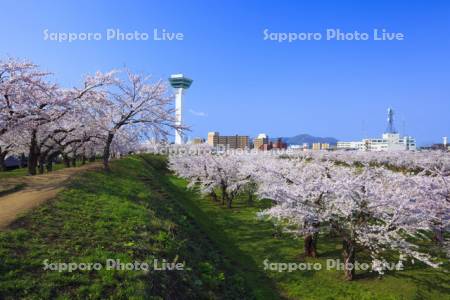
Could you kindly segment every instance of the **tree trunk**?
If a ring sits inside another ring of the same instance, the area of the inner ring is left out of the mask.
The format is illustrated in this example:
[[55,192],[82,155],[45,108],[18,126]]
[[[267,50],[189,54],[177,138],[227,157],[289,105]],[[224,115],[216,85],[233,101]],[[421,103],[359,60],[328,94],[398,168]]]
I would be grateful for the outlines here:
[[57,157],[60,153],[59,151],[54,151],[56,152],[52,152],[48,157],[46,161],[46,166],[47,172],[52,172],[53,170],[53,162]]
[[46,163],[46,166],[47,172],[52,172],[53,170],[53,164],[52,159],[48,159]]
[[65,167],[69,168],[70,166],[70,159],[67,154],[63,154],[63,159]]
[[109,161],[110,155],[110,150],[111,144],[113,140],[114,136],[114,134],[110,132],[108,135],[105,146],[103,156],[103,160],[104,170],[106,171],[110,171]]
[[345,279],[349,281],[350,281],[354,278],[355,272],[355,247],[353,241],[349,239],[344,239],[343,242],[343,249],[344,267]]
[[254,196],[252,191],[249,191],[248,194],[248,204],[249,206],[253,206],[253,196]]
[[211,198],[214,202],[218,202],[218,198],[215,192],[213,190],[210,194]]
[[7,170],[5,162],[6,154],[6,152],[0,152],[0,171],[5,171]]
[[434,234],[433,239],[434,240],[436,244],[441,245],[445,244],[444,243],[444,228],[441,226],[437,226],[437,227],[433,229]]
[[221,196],[222,201],[222,205],[225,205],[225,203],[228,203],[228,195],[226,190],[226,186],[222,185],[221,188],[222,195]]
[[90,154],[89,161],[91,162],[95,162],[96,156],[94,149],[93,148],[90,150]]
[[39,174],[44,174],[45,168],[45,158],[43,157],[42,156],[39,160]]
[[231,210],[232,206],[232,198],[230,197],[226,197],[228,198],[227,201],[227,208],[230,208]]
[[329,237],[334,238],[339,236],[339,230],[337,225],[333,222],[330,224]]
[[20,168],[24,168],[26,166],[27,160],[27,159],[24,153],[23,152],[20,156]]
[[71,161],[72,167],[76,167],[76,157],[75,154]]
[[38,159],[38,154],[37,135],[37,131],[33,129],[31,136],[31,141],[29,150],[28,163],[28,171],[29,175],[36,175]]
[[85,165],[87,160],[86,155],[85,149],[83,149],[81,160],[81,164],[84,165]]
[[304,255],[307,257],[313,257],[313,258],[317,257],[317,251],[316,247],[317,243],[317,238],[316,234],[308,234],[304,236]]

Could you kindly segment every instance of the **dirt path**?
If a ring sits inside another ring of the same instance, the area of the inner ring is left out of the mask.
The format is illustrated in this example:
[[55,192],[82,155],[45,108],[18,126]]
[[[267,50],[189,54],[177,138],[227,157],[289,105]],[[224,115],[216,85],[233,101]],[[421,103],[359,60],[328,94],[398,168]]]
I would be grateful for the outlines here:
[[61,191],[68,179],[69,179],[74,175],[84,171],[100,168],[100,163],[92,163],[87,165],[75,168],[67,168],[47,174],[34,176],[29,176],[7,179],[2,179],[0,184],[3,186],[11,186],[19,184],[25,184],[25,187],[19,191],[0,197],[0,230],[4,229],[16,219],[33,208],[56,196],[59,191]]

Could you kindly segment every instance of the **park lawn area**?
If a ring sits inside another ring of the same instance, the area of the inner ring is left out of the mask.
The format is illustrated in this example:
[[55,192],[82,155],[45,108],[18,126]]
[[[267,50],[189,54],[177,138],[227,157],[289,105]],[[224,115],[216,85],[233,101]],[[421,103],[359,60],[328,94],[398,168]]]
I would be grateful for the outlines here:
[[[163,158],[154,156],[140,157],[134,156],[112,162],[112,172],[93,171],[84,173],[75,178],[57,198],[48,202],[15,222],[5,231],[0,233],[0,299],[105,299],[235,299],[241,297],[245,299],[255,299],[252,289],[248,287],[241,270],[223,255],[205,234],[193,219],[188,216],[178,204],[178,195],[164,189],[159,183],[160,177],[165,175],[165,162]],[[178,262],[185,262],[185,271],[156,271],[151,268],[149,272],[118,270],[106,270],[106,259],[119,259],[124,263],[137,261],[152,264],[154,259],[172,261],[178,257]],[[49,263],[101,263],[104,267],[99,270],[77,270],[72,272],[44,270],[45,259]]]
[[[20,177],[29,175],[28,174],[28,170],[25,166],[25,168],[19,168],[11,170],[5,171],[0,171],[0,180],[2,179]],[[65,168],[65,165],[62,163],[58,163],[53,165],[53,171],[59,170]]]
[[[231,209],[227,209],[207,198],[199,197],[195,192],[191,192],[191,196],[182,198],[183,206],[203,227],[212,240],[219,244],[227,256],[231,257],[245,269],[252,269],[256,274],[247,277],[248,280],[257,280],[259,276],[267,276],[276,287],[280,297],[291,299],[450,299],[450,279],[448,263],[444,264],[446,271],[433,269],[417,262],[413,265],[405,265],[405,271],[391,271],[380,279],[376,273],[365,271],[357,271],[357,278],[351,282],[344,281],[343,271],[335,270],[326,270],[326,259],[341,259],[341,247],[338,239],[327,236],[320,236],[318,243],[319,259],[308,258],[306,262],[302,254],[303,248],[303,239],[294,239],[289,235],[280,231],[270,222],[261,220],[256,217],[257,212],[270,204],[261,201],[249,206],[245,198],[238,199]],[[264,262],[267,258],[269,262],[301,262],[322,263],[323,269],[319,271],[304,271],[282,272],[264,270]],[[172,176],[169,181],[176,187],[182,190],[186,188],[186,181]],[[359,252],[356,259],[360,262],[369,262],[367,254]]]

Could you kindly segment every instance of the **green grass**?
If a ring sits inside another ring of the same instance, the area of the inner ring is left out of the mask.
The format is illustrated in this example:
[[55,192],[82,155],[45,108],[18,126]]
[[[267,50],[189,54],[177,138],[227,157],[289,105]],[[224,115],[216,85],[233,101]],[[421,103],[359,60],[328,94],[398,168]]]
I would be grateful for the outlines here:
[[[270,204],[263,201],[248,205],[245,198],[237,200],[231,210],[186,189],[186,182],[169,174],[165,167],[165,159],[160,156],[145,155],[112,162],[112,173],[88,172],[80,176],[57,198],[17,221],[8,232],[0,233],[0,299],[45,299],[49,298],[70,299],[98,299],[103,298],[126,299],[385,299],[449,299],[450,291],[449,274],[416,264],[408,266],[406,271],[389,273],[380,280],[371,273],[359,273],[355,281],[346,282],[341,271],[334,270],[281,272],[264,270],[264,259],[274,262],[303,262],[303,242],[281,232],[269,222],[256,219],[256,213]],[[43,260],[48,259],[53,262],[103,262],[108,258],[120,259],[124,262],[139,261],[150,261],[154,258],[165,258],[171,260],[177,256],[186,263],[187,270],[179,272],[88,271],[58,272],[43,270]],[[339,241],[329,236],[321,236],[318,243],[319,258],[306,261],[324,263],[327,258],[339,259],[341,251]],[[366,254],[358,253],[357,261],[367,260]]]
[[[252,265],[252,271],[257,273],[249,275],[247,279],[255,282],[258,277],[267,276],[277,288],[280,297],[296,299],[450,299],[450,277],[447,268],[447,273],[442,270],[436,270],[417,263],[413,265],[406,266],[404,271],[391,272],[380,279],[376,274],[362,271],[358,272],[356,280],[349,282],[344,280],[342,271],[336,270],[305,271],[279,272],[264,269],[264,260],[267,259],[271,262],[305,262],[302,252],[303,244],[301,239],[294,239],[289,235],[282,233],[269,222],[256,219],[256,213],[269,204],[262,202],[256,203],[254,207],[247,205],[246,199],[238,199],[233,209],[227,209],[212,201],[193,194],[190,198],[183,198],[183,204],[190,213],[205,229],[210,237],[220,245],[226,252],[227,256],[232,257],[242,266]],[[318,245],[318,250],[320,257],[316,259],[308,258],[306,262],[326,264],[326,259],[341,259],[341,249],[339,241],[329,236],[321,236]],[[187,183],[173,176],[170,181],[181,189],[185,187]],[[359,252],[357,258],[358,262],[369,262],[367,254]]]
[[[55,199],[15,222],[8,231],[0,233],[0,299],[105,299],[231,299],[241,297],[248,299],[254,298],[246,284],[240,271],[235,268],[212,243],[196,224],[178,205],[178,197],[162,188],[158,182],[163,175],[164,161],[153,157],[146,162],[136,156],[112,162],[112,172],[107,174],[99,171],[85,173],[74,180],[70,186]],[[178,256],[186,265],[185,271],[116,271],[112,270],[60,272],[43,269],[45,258],[54,263],[77,262],[90,263],[99,262],[104,265],[106,259],[119,259],[123,262],[152,262],[154,258],[172,260]]]
[[[28,174],[28,169],[26,168],[18,168],[16,169],[15,169],[7,171],[0,171],[0,179],[12,178],[17,177],[27,176]],[[59,170],[65,168],[65,166],[63,163],[53,164],[53,171]]]

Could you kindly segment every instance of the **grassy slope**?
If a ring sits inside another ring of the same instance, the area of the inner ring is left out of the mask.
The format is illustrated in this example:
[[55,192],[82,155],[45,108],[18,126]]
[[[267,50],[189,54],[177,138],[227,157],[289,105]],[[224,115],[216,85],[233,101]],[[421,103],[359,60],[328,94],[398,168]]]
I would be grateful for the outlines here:
[[[303,299],[448,299],[450,292],[450,277],[447,273],[437,271],[419,264],[407,266],[405,271],[391,273],[379,280],[373,273],[359,273],[359,278],[351,283],[343,280],[342,271],[333,270],[284,272],[264,271],[263,261],[267,258],[271,262],[300,262],[304,261],[301,254],[303,247],[302,241],[293,239],[289,236],[278,232],[269,222],[264,222],[255,218],[257,212],[263,207],[265,203],[258,203],[253,207],[249,207],[244,199],[239,200],[232,210],[226,209],[208,199],[204,199],[193,195],[189,198],[184,198],[183,204],[190,213],[201,221],[202,226],[209,227],[208,234],[215,240],[227,240],[230,246],[226,248],[227,254],[244,264],[251,264],[259,268],[259,273],[267,274],[277,286],[280,294],[286,298]],[[319,241],[318,248],[320,258],[306,260],[310,262],[319,262],[326,265],[325,258],[340,259],[341,250],[339,242],[327,236],[322,236]],[[172,177],[171,182],[182,190],[185,186],[185,181]],[[359,253],[357,260],[361,262],[368,261],[363,253]]]
[[[198,226],[177,206],[176,195],[168,193],[157,183],[165,163],[153,157],[147,164],[140,158],[134,157],[113,162],[113,172],[109,174],[98,172],[85,173],[74,181],[68,189],[59,195],[57,199],[46,204],[16,222],[9,231],[0,233],[0,299],[45,299],[49,298],[74,299],[102,298],[133,299],[163,298],[176,299],[236,298],[240,295],[245,298],[252,298],[240,272],[216,250]],[[152,271],[146,274],[142,272],[101,270],[93,271],[58,272],[43,270],[43,261],[48,258],[50,262],[105,262],[107,258],[119,259],[123,262],[142,261],[150,262],[155,258],[172,260],[177,256],[186,262],[187,271],[170,272]]]

